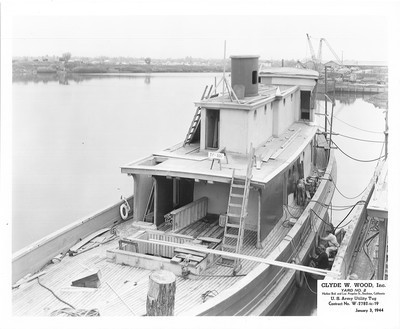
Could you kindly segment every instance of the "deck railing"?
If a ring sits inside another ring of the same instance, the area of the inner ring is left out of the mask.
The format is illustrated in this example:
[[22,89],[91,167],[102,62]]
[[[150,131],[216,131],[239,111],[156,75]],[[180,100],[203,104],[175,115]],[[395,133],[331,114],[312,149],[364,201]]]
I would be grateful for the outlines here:
[[172,211],[166,215],[172,222],[172,230],[175,231],[188,225],[206,216],[208,208],[208,197],[203,197],[180,208],[176,209]]

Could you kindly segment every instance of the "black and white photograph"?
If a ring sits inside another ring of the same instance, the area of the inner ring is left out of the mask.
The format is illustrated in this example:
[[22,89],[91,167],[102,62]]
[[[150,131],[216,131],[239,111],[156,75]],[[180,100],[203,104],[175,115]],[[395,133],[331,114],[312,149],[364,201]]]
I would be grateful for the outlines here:
[[398,100],[399,80],[398,24],[399,1],[296,2],[236,1],[43,1],[1,1],[1,212],[3,263],[1,271],[2,328],[109,328],[218,327],[303,328],[326,327],[399,328],[399,224],[395,206],[398,201]]

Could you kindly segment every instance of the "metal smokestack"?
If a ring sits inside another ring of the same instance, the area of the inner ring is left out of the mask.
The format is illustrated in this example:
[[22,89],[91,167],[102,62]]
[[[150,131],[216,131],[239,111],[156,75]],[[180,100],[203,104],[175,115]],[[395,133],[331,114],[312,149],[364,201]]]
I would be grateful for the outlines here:
[[231,85],[236,95],[239,99],[243,99],[245,97],[258,96],[258,55],[241,55],[239,56],[231,56]]

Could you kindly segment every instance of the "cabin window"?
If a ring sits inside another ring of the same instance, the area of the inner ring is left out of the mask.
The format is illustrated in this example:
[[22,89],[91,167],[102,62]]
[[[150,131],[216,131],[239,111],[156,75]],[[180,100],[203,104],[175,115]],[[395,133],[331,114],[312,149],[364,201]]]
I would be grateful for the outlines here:
[[206,148],[219,148],[219,114],[220,114],[219,110],[207,110],[206,115]]
[[257,84],[258,80],[258,76],[257,71],[252,71],[252,84]]
[[301,111],[301,119],[309,120],[310,119],[311,101],[311,92],[309,91],[301,91],[300,95]]

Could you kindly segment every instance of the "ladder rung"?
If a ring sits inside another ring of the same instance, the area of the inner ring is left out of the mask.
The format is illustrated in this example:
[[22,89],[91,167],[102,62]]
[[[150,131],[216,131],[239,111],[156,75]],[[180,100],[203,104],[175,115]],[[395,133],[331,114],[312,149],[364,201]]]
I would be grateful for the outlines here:
[[224,224],[228,227],[236,228],[239,229],[240,227],[240,225],[238,224],[228,223]]
[[229,203],[229,206],[236,207],[240,207],[241,209],[242,205],[242,204],[233,203]]
[[224,234],[225,237],[238,239],[238,235],[231,234],[227,233]]
[[236,246],[228,245],[225,244],[221,246],[226,249],[236,250]]
[[235,217],[240,218],[241,216],[242,215],[238,214],[227,213],[228,217]]
[[245,186],[245,185],[238,184],[234,184],[233,182],[232,187],[239,188],[243,188],[244,190]]
[[233,197],[240,198],[238,197],[242,198],[245,196],[241,194],[236,194],[232,193],[231,196],[232,197]]

